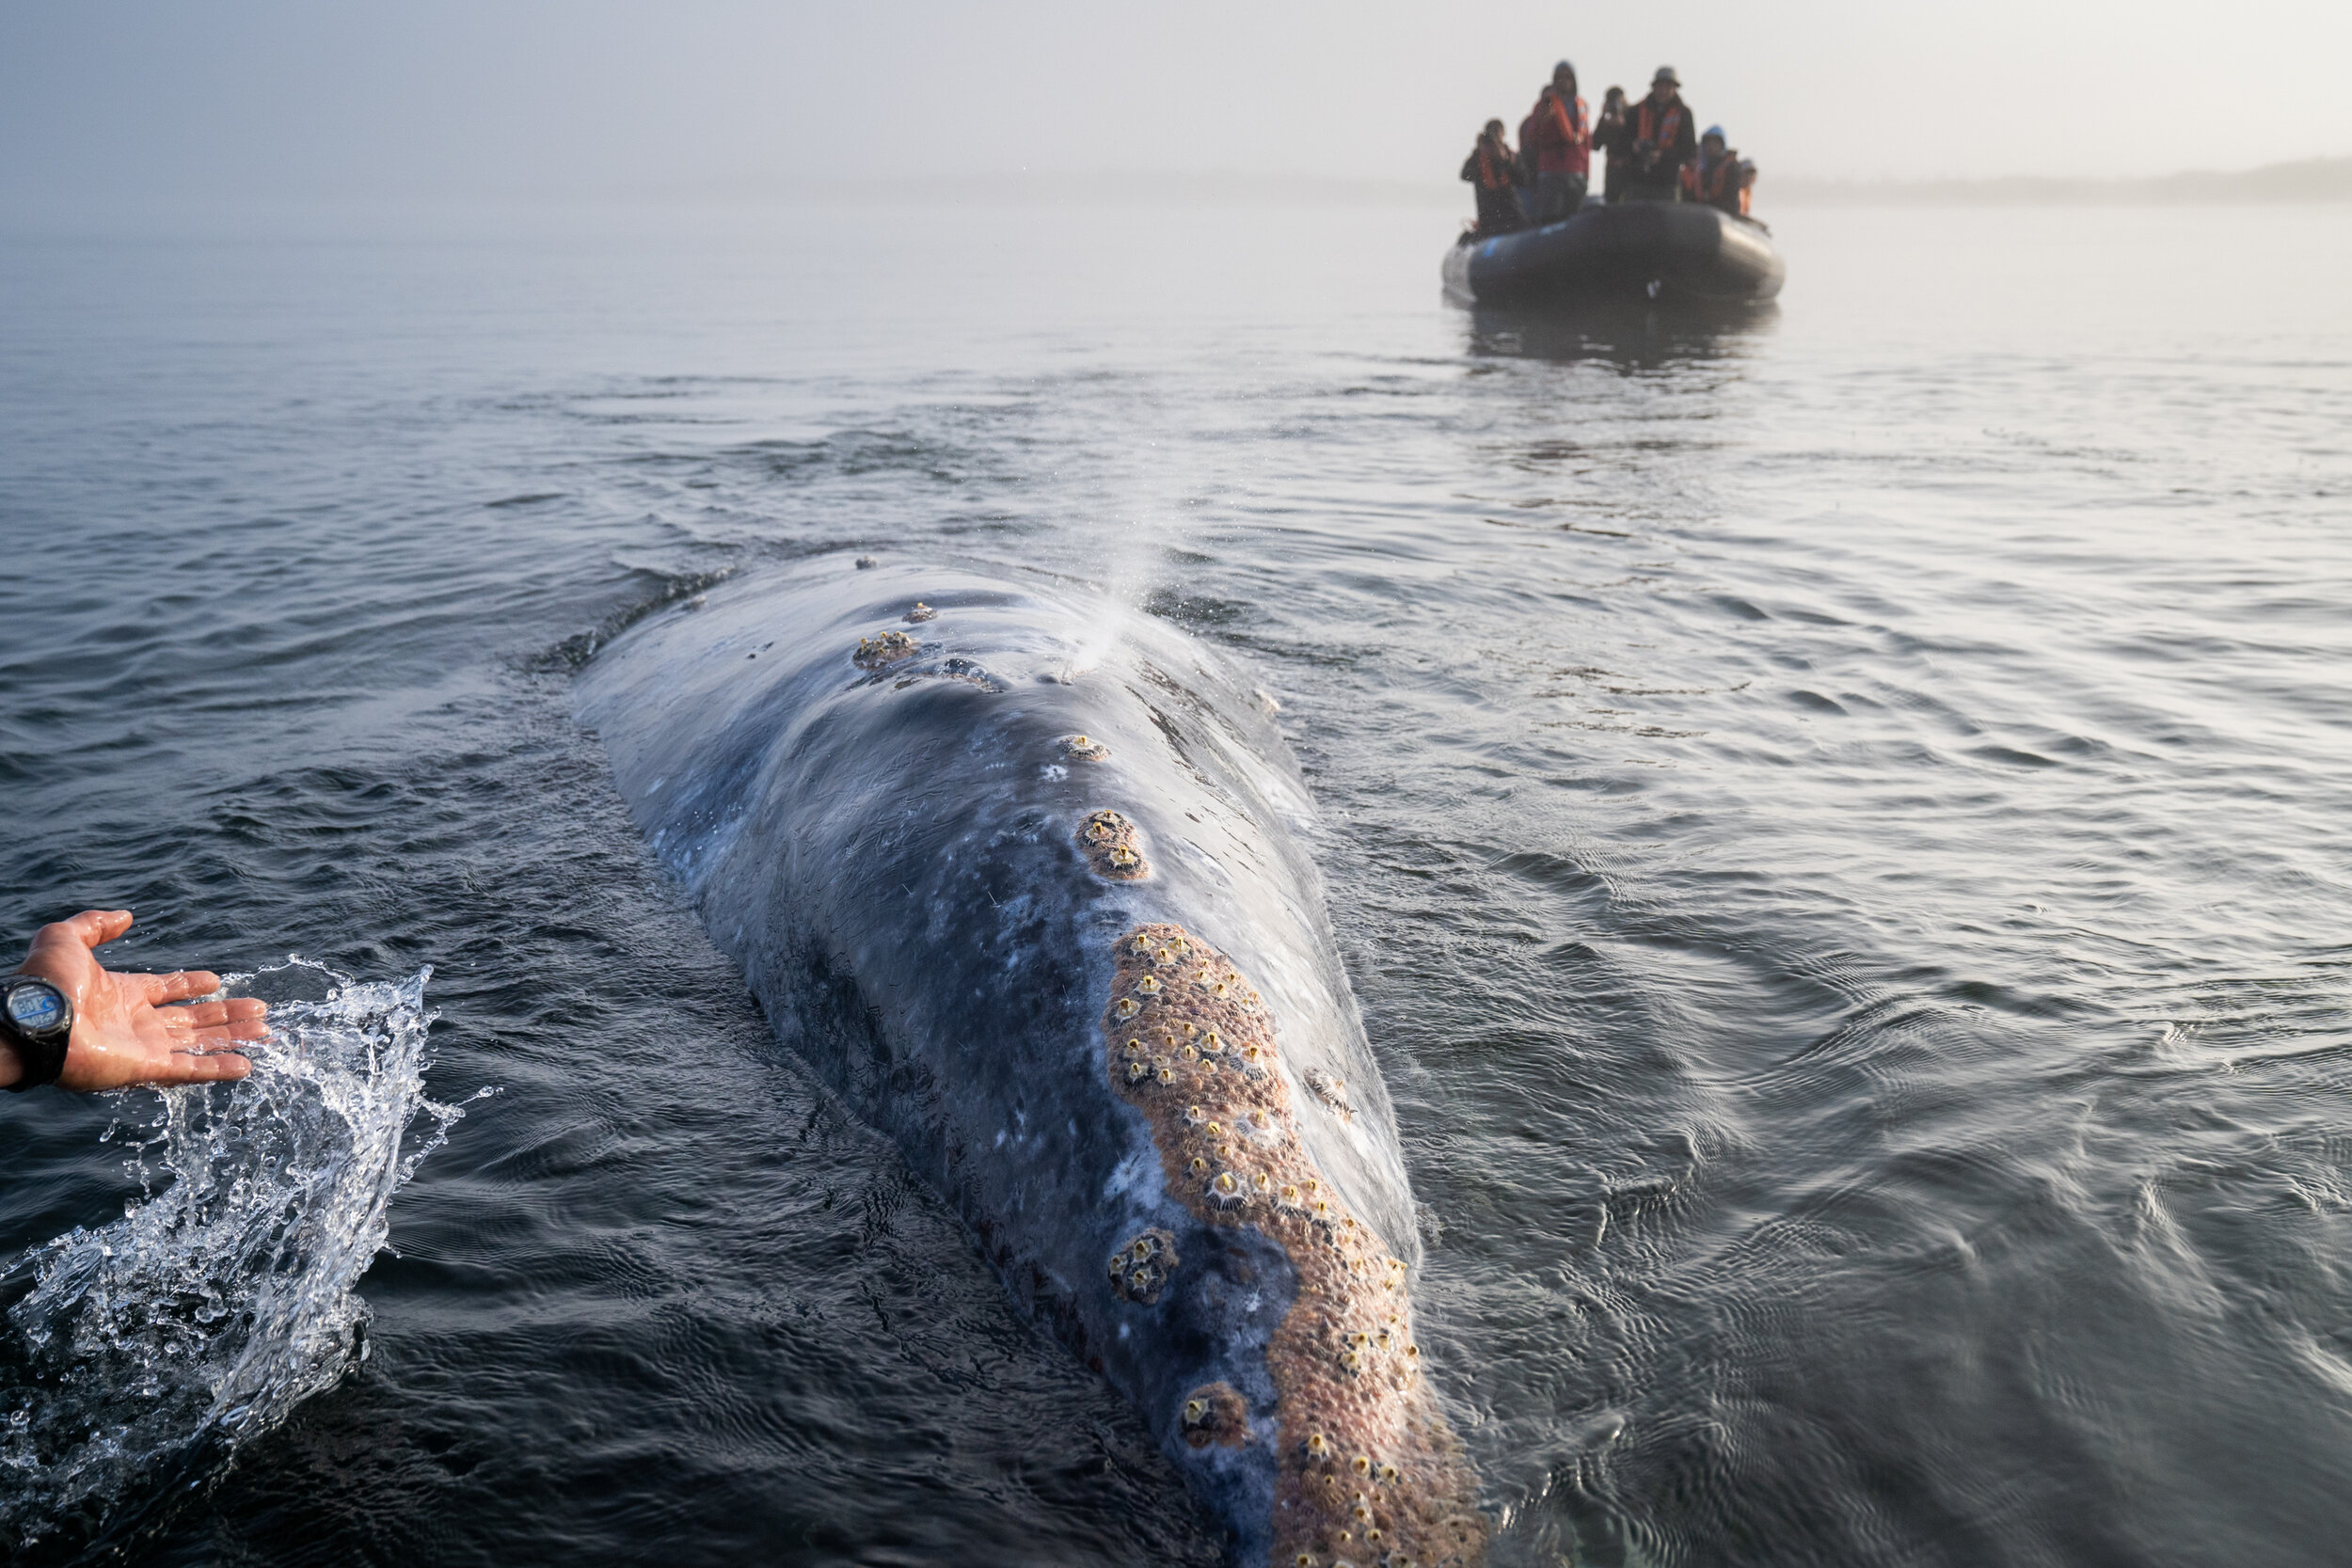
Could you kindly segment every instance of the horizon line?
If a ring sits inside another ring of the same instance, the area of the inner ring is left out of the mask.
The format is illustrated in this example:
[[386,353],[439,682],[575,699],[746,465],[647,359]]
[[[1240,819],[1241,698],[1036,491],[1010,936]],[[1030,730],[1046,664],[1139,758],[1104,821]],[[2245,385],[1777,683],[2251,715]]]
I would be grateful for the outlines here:
[[[1218,168],[1023,170],[861,179],[755,176],[709,183],[470,191],[385,189],[372,195],[252,191],[241,193],[8,193],[9,199],[56,207],[98,207],[439,205],[679,205],[752,206],[803,202],[847,206],[899,205],[1134,206],[1166,205],[1453,206],[1459,198],[1458,182]],[[2352,202],[2352,154],[2277,162],[2239,170],[2185,170],[2154,175],[2074,176],[2063,175],[1891,177],[1775,175],[1767,166],[1757,187],[1758,201],[1802,204],[2155,205]]]

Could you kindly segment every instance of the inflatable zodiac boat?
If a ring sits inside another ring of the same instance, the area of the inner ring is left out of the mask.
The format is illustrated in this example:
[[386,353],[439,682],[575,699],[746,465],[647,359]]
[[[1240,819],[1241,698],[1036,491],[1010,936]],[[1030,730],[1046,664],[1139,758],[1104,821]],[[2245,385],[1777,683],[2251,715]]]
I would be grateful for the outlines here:
[[1594,200],[1565,220],[1521,231],[1482,239],[1466,235],[1444,259],[1441,277],[1450,294],[1481,305],[1537,306],[1642,299],[1724,304],[1761,304],[1777,296],[1787,269],[1763,225],[1700,203],[1642,201],[1606,205]]

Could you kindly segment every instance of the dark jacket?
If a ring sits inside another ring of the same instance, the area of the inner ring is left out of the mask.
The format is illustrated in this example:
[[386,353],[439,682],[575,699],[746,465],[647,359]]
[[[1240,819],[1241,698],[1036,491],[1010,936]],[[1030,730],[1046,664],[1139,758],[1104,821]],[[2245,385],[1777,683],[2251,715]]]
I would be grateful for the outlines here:
[[1522,217],[1515,184],[1519,164],[1506,145],[1489,142],[1482,135],[1462,166],[1459,178],[1473,184],[1477,207],[1477,229],[1483,234],[1507,232],[1521,227]]
[[1710,161],[1703,154],[1684,167],[1681,173],[1683,199],[1708,204],[1736,215],[1745,215],[1749,206],[1749,193],[1756,177],[1756,166],[1740,158],[1736,150],[1726,150],[1723,155]]
[[1615,200],[1630,175],[1632,131],[1630,122],[1624,109],[1613,110],[1605,106],[1594,125],[1593,148],[1607,154],[1603,187],[1606,199]]
[[1650,189],[1674,190],[1679,186],[1681,167],[1696,158],[1697,139],[1694,115],[1677,95],[1661,106],[1649,97],[1629,105],[1626,118],[1629,132],[1629,143],[1632,161],[1631,178],[1636,185]]

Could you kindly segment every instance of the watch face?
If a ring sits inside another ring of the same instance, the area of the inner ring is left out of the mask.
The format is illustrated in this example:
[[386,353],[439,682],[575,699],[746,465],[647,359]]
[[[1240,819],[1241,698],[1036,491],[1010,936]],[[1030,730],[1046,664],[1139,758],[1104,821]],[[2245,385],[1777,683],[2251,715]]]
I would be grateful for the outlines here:
[[6,1010],[9,1021],[27,1035],[38,1037],[52,1033],[63,1024],[66,1017],[64,999],[56,990],[44,982],[20,982],[7,994]]

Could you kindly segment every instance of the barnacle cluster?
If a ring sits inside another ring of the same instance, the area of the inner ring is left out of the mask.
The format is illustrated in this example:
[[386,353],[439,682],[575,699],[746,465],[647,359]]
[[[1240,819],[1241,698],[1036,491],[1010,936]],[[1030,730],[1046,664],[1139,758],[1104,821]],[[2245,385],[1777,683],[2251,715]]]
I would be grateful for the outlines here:
[[918,624],[930,621],[935,618],[938,612],[927,603],[918,601],[903,616],[904,621],[910,624]]
[[1124,881],[1138,880],[1148,876],[1151,869],[1142,853],[1140,833],[1132,822],[1116,811],[1103,810],[1090,813],[1080,826],[1077,842],[1095,873],[1109,879]]
[[1074,760],[1096,761],[1106,759],[1111,754],[1107,745],[1085,734],[1074,734],[1062,738],[1060,744],[1063,754]]
[[861,638],[852,657],[855,664],[861,669],[879,670],[914,656],[918,650],[918,644],[913,637],[903,631],[888,630],[870,638]]
[[[1483,1560],[1487,1528],[1475,1505],[1475,1481],[1420,1369],[1403,1263],[1339,1202],[1300,1141],[1271,1019],[1262,999],[1223,954],[1172,924],[1151,924],[1128,932],[1115,946],[1116,978],[1104,1023],[1113,1085],[1150,1120],[1169,1189],[1205,1224],[1254,1227],[1282,1248],[1296,1271],[1297,1295],[1266,1349],[1279,1421],[1274,1561],[1313,1568],[1469,1565]],[[1188,1436],[1207,1426],[1211,1387],[1187,1397],[1180,1425]],[[1247,1405],[1231,1388],[1233,1424],[1219,1416],[1216,1442],[1248,1430]]]
[[[933,664],[901,670],[893,689],[903,689],[926,679],[954,680],[993,693],[1006,689],[977,660],[962,656],[951,656]],[[920,653],[922,645],[908,632],[890,628],[869,638],[861,637],[852,657],[853,663],[863,670],[875,671],[898,668]],[[910,622],[929,621],[937,613],[926,604],[918,603],[903,618]]]
[[1248,1441],[1248,1405],[1240,1394],[1228,1384],[1221,1381],[1197,1387],[1186,1396],[1178,1418],[1186,1445],[1200,1450],[1215,1444],[1226,1447],[1241,1447]]
[[1122,1300],[1147,1305],[1156,1304],[1163,1288],[1181,1262],[1172,1234],[1156,1227],[1143,1231],[1113,1254],[1109,1260],[1108,1273],[1113,1291]]

